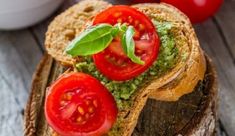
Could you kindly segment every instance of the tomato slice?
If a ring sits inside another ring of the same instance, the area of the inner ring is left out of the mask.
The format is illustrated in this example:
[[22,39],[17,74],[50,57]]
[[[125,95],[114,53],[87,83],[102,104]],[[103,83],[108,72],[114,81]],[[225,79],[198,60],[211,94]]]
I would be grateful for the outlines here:
[[117,117],[117,107],[114,99],[111,93],[96,79],[89,75],[82,73],[71,73],[67,74],[64,74],[56,81],[49,87],[49,93],[46,98],[45,105],[45,114],[47,121],[52,128],[59,134],[63,136],[79,136],[83,135],[90,136],[99,136],[103,134],[107,133],[114,123]]
[[135,54],[141,58],[145,63],[144,65],[140,65],[132,62],[124,53],[121,46],[120,40],[115,40],[120,38],[114,39],[107,49],[97,54],[93,55],[93,59],[97,67],[104,75],[110,79],[119,81],[128,80],[139,75],[149,68],[156,59],[158,55],[159,49],[159,39],[154,26],[150,19],[142,13],[131,7],[127,6],[117,5],[119,6],[113,6],[105,10],[97,15],[94,19],[93,25],[103,23],[107,23],[113,25],[120,23],[125,23],[128,25],[132,25],[135,29],[135,33],[134,37],[135,43]]

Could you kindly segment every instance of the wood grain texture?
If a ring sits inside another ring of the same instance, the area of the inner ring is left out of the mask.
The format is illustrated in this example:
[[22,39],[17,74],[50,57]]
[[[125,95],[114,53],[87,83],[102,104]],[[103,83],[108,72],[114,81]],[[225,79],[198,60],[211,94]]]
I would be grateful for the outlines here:
[[228,134],[220,120],[217,122],[216,135],[219,136],[228,136]]
[[220,10],[216,15],[214,20],[218,30],[221,35],[221,37],[224,43],[224,45],[227,49],[229,54],[233,59],[235,65],[235,37],[234,39],[235,33],[235,24],[234,26],[235,18],[235,1],[233,0],[226,0],[224,4],[222,6]]
[[[231,59],[231,54],[234,54],[234,51],[232,51],[234,48],[234,39],[233,37],[235,32],[233,23],[235,18],[234,13],[234,5],[235,5],[233,0],[226,0],[224,4],[221,9],[216,16],[216,20],[218,24],[211,20],[207,21],[206,22],[196,26],[197,33],[202,46],[211,57],[215,61],[218,72],[219,70],[220,84],[220,90],[222,90],[220,93],[221,98],[220,101],[221,102],[220,107],[220,111],[227,111],[225,112],[220,112],[221,118],[221,123],[219,123],[219,126],[223,126],[224,128],[223,130],[219,129],[222,127],[218,127],[220,132],[224,134],[228,132],[231,135],[235,135],[233,127],[235,119],[230,113],[234,115],[235,107],[232,103],[234,103],[235,94],[234,90],[234,86],[231,82],[235,81],[234,79],[230,80],[230,77],[234,78],[234,61],[232,57]],[[71,5],[80,0],[74,1],[75,0],[70,0],[60,9],[59,13],[60,12],[67,8]],[[123,3],[121,4],[126,4],[125,0],[120,1],[114,0],[107,0],[114,4]],[[42,22],[41,27],[36,27],[36,29],[43,30],[40,28],[44,28],[48,25],[43,23]],[[44,37],[42,31],[41,34],[37,34],[38,38],[39,37]],[[230,71],[228,74],[227,66],[229,66]],[[222,55],[223,60],[220,59]],[[39,33],[36,30],[35,33]],[[42,38],[41,41],[45,40]],[[222,29],[222,34],[221,32]]]
[[28,97],[28,93],[32,74],[36,65],[40,59],[42,53],[40,51],[35,41],[27,29],[22,31],[0,32],[0,110],[1,108],[0,117],[0,136],[17,136],[22,135],[23,131],[22,123],[23,124],[22,118],[24,116],[21,114],[23,109],[25,106]]
[[[135,133],[136,132],[140,133],[137,135],[146,136],[171,136],[176,134],[176,131],[180,135],[193,135],[197,136],[206,135],[211,135],[212,128],[215,127],[216,120],[213,120],[213,116],[216,117],[217,104],[216,106],[217,100],[217,91],[213,91],[213,88],[217,88],[217,81],[215,81],[213,75],[216,73],[210,73],[211,69],[210,63],[206,63],[208,64],[208,68],[205,76],[203,91],[198,88],[192,93],[181,97],[179,101],[175,102],[165,102],[159,101],[149,100],[141,114]],[[210,83],[206,82],[205,81],[210,81]]]
[[[149,100],[143,111],[141,115],[137,126],[132,136],[160,136],[185,135],[194,135],[199,136],[206,135],[210,136],[210,135],[214,134],[216,121],[217,85],[216,79],[216,75],[209,62],[207,73],[205,77],[205,81],[203,86],[198,87],[193,93],[186,95],[176,102],[164,102],[152,100]],[[46,55],[42,60],[39,65],[34,75],[32,86],[31,94],[27,106],[25,113],[25,127],[24,131],[26,136],[31,136],[35,135],[40,136],[51,136],[52,130],[48,125],[45,120],[43,107],[46,91],[46,87],[53,81],[62,73],[67,69],[56,62],[52,60],[52,58]]]
[[219,78],[219,82],[220,92],[219,90],[220,100],[219,110],[220,112],[220,119],[226,130],[230,136],[231,136],[235,135],[235,128],[234,130],[235,122],[235,110],[235,106],[232,104],[235,103],[235,91],[234,93],[235,87],[235,83],[234,85],[235,77],[235,67],[233,63],[233,59],[230,56],[227,49],[224,46],[224,44],[218,30],[212,20],[210,20],[200,25],[196,26],[196,31],[198,35],[202,47],[212,58],[213,59],[218,71]]
[[[58,14],[79,0],[66,0],[60,9],[51,17],[37,25],[30,28],[30,31],[27,30],[10,32],[0,32],[0,107],[2,111],[0,113],[0,136],[18,136],[23,135],[22,130],[22,116],[21,112],[26,102],[30,83],[33,70],[41,55],[40,51],[37,45],[38,43],[42,49],[44,41],[44,34],[50,21]],[[197,33],[202,46],[211,57],[215,63],[219,74],[220,92],[220,116],[221,116],[217,134],[221,136],[234,136],[235,109],[234,100],[235,96],[234,81],[234,71],[234,48],[235,41],[234,34],[235,36],[234,24],[235,0],[225,0],[225,2],[221,9],[215,17],[216,18],[196,26]],[[126,0],[107,0],[117,4],[120,2],[124,4]],[[232,53],[233,55],[227,55]],[[215,21],[217,21],[217,26]]]

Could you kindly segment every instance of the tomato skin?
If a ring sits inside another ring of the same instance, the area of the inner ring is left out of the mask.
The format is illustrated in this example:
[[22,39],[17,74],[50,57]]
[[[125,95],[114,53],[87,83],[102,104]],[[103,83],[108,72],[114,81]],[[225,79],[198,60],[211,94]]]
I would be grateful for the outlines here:
[[[46,98],[45,105],[45,115],[48,123],[59,135],[64,136],[99,136],[107,133],[114,123],[117,117],[118,110],[114,99],[111,93],[96,79],[89,75],[82,73],[74,73],[65,74],[61,75],[48,89],[48,94]],[[81,120],[75,120],[77,119],[83,119]],[[66,105],[63,104],[66,103]]]
[[222,5],[223,1],[224,0],[161,0],[161,2],[164,2],[173,5],[179,9],[187,15],[190,19],[192,23],[199,23],[204,21],[215,14],[215,13],[219,8]]
[[[144,65],[140,65],[133,62],[127,57],[125,55],[121,50],[121,43],[117,40],[113,40],[109,46],[111,47],[106,48],[103,52],[93,55],[93,59],[99,71],[111,80],[122,81],[131,79],[139,75],[148,69],[157,58],[158,55],[160,42],[154,25],[148,17],[139,11],[131,7],[122,5],[113,6],[98,14],[94,19],[93,25],[101,23],[107,23],[113,25],[120,23],[127,23],[128,25],[132,25],[135,29],[135,34],[134,38],[135,42],[135,54],[141,58],[145,63]],[[149,48],[145,49],[139,48],[141,50],[137,51],[137,47],[145,46],[147,42]]]

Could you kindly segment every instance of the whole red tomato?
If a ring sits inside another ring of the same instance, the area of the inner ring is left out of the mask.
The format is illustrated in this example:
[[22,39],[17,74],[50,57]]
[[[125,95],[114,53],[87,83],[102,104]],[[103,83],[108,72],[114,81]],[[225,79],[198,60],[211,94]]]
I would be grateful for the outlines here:
[[214,14],[216,12],[223,2],[223,0],[161,0],[161,2],[163,2],[168,3],[173,5],[179,9],[187,15],[190,19],[192,23],[198,23],[204,21]]

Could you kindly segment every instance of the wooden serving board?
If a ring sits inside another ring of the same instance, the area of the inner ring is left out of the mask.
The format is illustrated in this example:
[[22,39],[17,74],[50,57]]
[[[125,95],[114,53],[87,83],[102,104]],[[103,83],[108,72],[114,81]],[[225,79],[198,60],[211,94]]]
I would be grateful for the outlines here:
[[[203,88],[197,88],[193,93],[183,96],[179,101],[175,102],[165,102],[153,100],[149,99],[142,112],[139,118],[138,123],[133,133],[133,136],[163,136],[182,135],[209,136],[215,134],[215,128],[217,116],[216,114],[217,104],[217,79],[216,74],[214,69],[211,65],[211,61],[207,60],[207,72],[204,83]],[[53,135],[53,132],[46,122],[44,115],[44,101],[46,92],[46,88],[62,73],[67,69],[54,60],[49,56],[45,55],[41,61],[33,77],[31,92],[30,98],[29,98],[25,112],[24,125],[24,136],[49,136]]]

